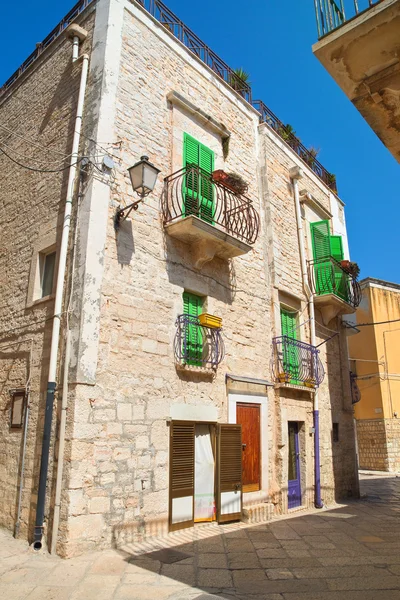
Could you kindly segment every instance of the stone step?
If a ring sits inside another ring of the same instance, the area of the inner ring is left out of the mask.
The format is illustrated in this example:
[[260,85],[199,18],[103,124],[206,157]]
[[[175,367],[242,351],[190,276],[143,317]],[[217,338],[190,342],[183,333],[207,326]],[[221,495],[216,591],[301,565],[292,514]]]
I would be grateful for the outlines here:
[[267,522],[272,520],[274,515],[274,506],[272,503],[264,502],[256,505],[244,507],[243,512],[242,521],[251,524],[263,522]]

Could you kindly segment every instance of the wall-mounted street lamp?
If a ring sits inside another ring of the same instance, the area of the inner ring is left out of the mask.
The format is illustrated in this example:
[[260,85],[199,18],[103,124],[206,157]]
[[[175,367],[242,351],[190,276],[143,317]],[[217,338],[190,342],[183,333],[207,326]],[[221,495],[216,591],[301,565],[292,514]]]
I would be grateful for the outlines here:
[[147,156],[142,156],[140,160],[131,167],[128,170],[133,190],[135,192],[140,196],[140,199],[125,207],[121,207],[116,211],[115,222],[116,227],[127,218],[132,210],[137,210],[139,203],[143,201],[145,197],[149,195],[153,190],[160,170],[150,163]]

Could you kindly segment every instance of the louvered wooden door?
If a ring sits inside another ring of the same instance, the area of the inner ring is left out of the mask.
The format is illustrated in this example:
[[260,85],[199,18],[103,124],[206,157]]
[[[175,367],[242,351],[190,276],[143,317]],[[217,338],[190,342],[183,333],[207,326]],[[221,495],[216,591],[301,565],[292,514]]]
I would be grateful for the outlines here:
[[217,465],[218,481],[217,504],[217,519],[219,523],[240,520],[242,513],[242,430],[241,425],[235,424],[219,424],[217,427]]
[[194,525],[194,474],[195,426],[194,422],[176,421],[172,421],[170,425],[170,482],[169,505],[169,527],[170,531],[181,529]]

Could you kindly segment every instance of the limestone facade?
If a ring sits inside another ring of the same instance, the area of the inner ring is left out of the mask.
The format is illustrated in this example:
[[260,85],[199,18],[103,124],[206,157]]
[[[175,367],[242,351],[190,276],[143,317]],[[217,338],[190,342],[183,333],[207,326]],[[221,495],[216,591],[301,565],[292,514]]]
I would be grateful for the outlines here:
[[[299,311],[301,341],[310,342],[309,313],[302,282],[293,190],[289,170],[298,165],[305,171],[300,184],[315,200],[302,204],[307,257],[312,258],[308,223],[330,217],[332,232],[342,235],[347,249],[343,205],[270,127],[260,124],[257,111],[228,86],[136,2],[125,0],[100,0],[77,19],[90,32],[83,50],[90,53],[90,72],[85,109],[82,148],[100,168],[85,169],[76,196],[74,227],[68,276],[65,310],[73,341],[69,369],[67,436],[60,525],[57,551],[67,556],[167,532],[170,458],[169,431],[171,418],[235,424],[238,401],[260,405],[262,458],[260,490],[243,494],[246,509],[268,506],[268,512],[287,512],[288,460],[288,421],[299,422],[302,506],[312,506],[314,494],[313,393],[275,385],[272,368],[272,338],[281,335],[280,304]],[[6,342],[17,342],[18,351],[0,351],[0,391],[3,408],[7,407],[9,389],[30,383],[31,414],[20,535],[31,536],[35,507],[51,321],[52,298],[28,308],[29,272],[43,220],[48,231],[55,228],[55,248],[58,244],[65,196],[65,175],[41,176],[18,172],[18,186],[13,184],[15,176],[9,166],[10,179],[0,183],[28,219],[28,226],[18,218],[19,210],[7,228],[14,259],[7,253],[2,275],[7,274],[8,287],[1,287],[1,334]],[[162,219],[163,179],[181,168],[184,132],[215,152],[215,168],[240,173],[250,185],[248,193],[260,218],[260,233],[251,251],[232,260],[214,258],[196,270],[191,246],[166,234]],[[327,373],[319,391],[322,498],[326,504],[340,497],[358,494],[354,436],[347,362],[347,346],[339,317],[324,327],[316,311],[318,344],[324,342],[335,330],[340,333],[321,347],[320,357]],[[29,137],[49,126],[48,144],[57,138],[59,151],[68,154],[71,142],[71,126],[61,115],[72,115],[77,89],[70,84],[70,41],[56,42],[42,61],[2,100],[9,128],[19,120],[19,130]],[[174,357],[175,321],[183,311],[182,295],[186,291],[203,297],[206,311],[222,318],[226,355],[215,371],[176,368]],[[21,432],[10,431],[7,413],[3,411],[2,424],[4,502],[0,510],[1,525],[14,527]],[[154,190],[116,231],[114,223],[116,209],[135,200],[126,170],[144,154],[162,171]],[[51,462],[48,487],[47,526],[51,530],[55,469]],[[35,99],[36,112],[28,109],[46,68],[48,92]],[[111,177],[100,165],[103,153],[112,154],[115,165]],[[332,423],[339,424],[339,441],[333,441]],[[59,352],[60,369],[64,367],[64,341]],[[28,206],[21,197],[21,188],[32,199]],[[26,357],[33,336],[31,365]],[[61,383],[55,401],[61,406]],[[59,115],[53,129],[48,125]]]

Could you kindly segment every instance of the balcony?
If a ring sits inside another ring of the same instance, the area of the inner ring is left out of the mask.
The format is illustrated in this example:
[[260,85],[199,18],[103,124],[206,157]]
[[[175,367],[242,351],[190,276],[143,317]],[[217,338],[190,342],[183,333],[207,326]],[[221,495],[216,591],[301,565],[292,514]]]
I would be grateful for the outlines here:
[[319,350],[315,347],[311,345],[286,336],[273,338],[273,371],[275,380],[278,386],[287,387],[298,389],[305,389],[308,391],[314,391],[322,383],[325,374],[323,365],[319,357]]
[[221,328],[201,325],[199,318],[187,315],[179,315],[176,321],[176,325],[177,329],[174,340],[174,353],[176,364],[181,367],[206,368],[216,369],[223,359],[225,355],[225,350],[224,343],[221,332]]
[[314,294],[314,302],[321,312],[324,324],[326,325],[334,318],[339,315],[352,314],[359,305],[362,297],[361,289],[356,277],[352,275],[337,261],[332,257],[328,256],[318,260],[309,261],[309,274],[310,286]]
[[313,52],[365,119],[394,157],[400,162],[400,64],[398,55],[400,22],[400,0],[354,0],[354,5],[351,0],[315,0],[319,42],[313,46]]
[[250,199],[243,195],[238,195],[220,183],[213,181],[212,176],[196,165],[189,165],[165,178],[165,186],[162,203],[163,221],[166,232],[171,236],[191,245],[194,266],[198,269],[216,256],[225,260],[248,253],[257,239],[259,231],[259,217]]
[[356,404],[356,403],[360,402],[361,398],[361,393],[357,380],[357,375],[350,371],[350,379],[351,393],[352,405]]

